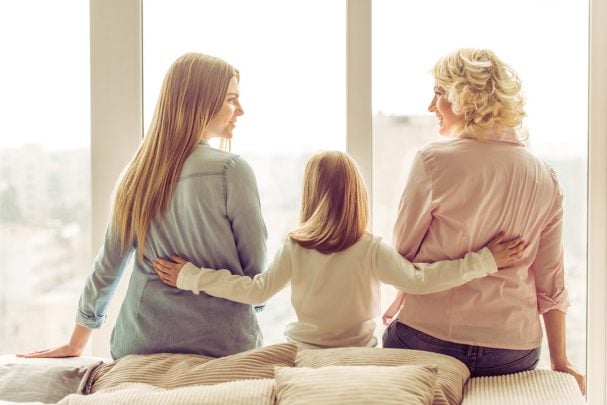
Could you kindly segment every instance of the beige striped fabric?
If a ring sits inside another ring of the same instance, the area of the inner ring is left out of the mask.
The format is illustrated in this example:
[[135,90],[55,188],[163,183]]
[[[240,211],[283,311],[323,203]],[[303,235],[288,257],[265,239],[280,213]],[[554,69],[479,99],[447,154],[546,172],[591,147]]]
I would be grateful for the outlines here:
[[290,367],[294,365],[297,348],[295,343],[283,343],[259,348],[233,355],[215,359],[199,355],[179,354],[128,355],[112,363],[101,365],[93,372],[89,381],[90,393],[109,388],[128,382],[135,382],[153,385],[157,387],[169,389],[194,385],[209,385],[238,380],[274,378],[274,366],[281,366]]
[[545,369],[528,371],[507,375],[488,377],[477,377],[469,379],[464,390],[463,405],[534,405],[538,404],[547,405],[586,405],[585,400],[581,393],[574,377],[568,374]]
[[309,404],[338,405],[366,405],[371,404],[394,405],[427,405],[432,403],[434,385],[436,380],[436,366],[420,366],[410,365],[408,366],[331,366],[319,368],[291,368],[277,367],[275,372],[276,380],[276,395],[277,403],[283,405]]
[[247,380],[230,382],[209,386],[197,386],[185,387],[168,390],[151,385],[139,383],[127,383],[103,390],[90,395],[70,395],[61,400],[57,405],[95,405],[118,404],[174,405],[193,404],[220,405],[275,405],[274,379],[262,379],[260,380]]
[[438,370],[432,405],[452,405],[461,404],[463,388],[470,375],[467,367],[460,361],[452,357],[440,354],[415,350],[401,349],[373,348],[351,347],[353,348],[341,348],[310,350],[299,350],[296,361],[296,367],[310,367],[314,368],[343,365],[350,366],[367,365],[388,366],[411,365],[436,365]]

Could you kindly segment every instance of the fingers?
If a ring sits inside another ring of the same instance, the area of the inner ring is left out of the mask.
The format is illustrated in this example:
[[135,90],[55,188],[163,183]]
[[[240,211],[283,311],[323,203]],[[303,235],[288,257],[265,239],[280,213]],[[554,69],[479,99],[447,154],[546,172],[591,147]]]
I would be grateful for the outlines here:
[[182,265],[187,263],[187,260],[185,260],[178,256],[173,256],[171,257],[173,261],[179,264],[183,264]]
[[171,256],[172,261],[158,258],[154,261],[154,270],[158,275],[159,277],[164,283],[174,287],[176,287],[177,279],[182,267],[189,261],[185,260],[178,256]]
[[165,260],[166,259],[157,258],[154,263],[156,268],[156,266],[158,266],[162,268],[168,269],[172,269],[177,267],[179,265],[171,261]]
[[524,241],[521,237],[516,237],[506,242],[503,242],[504,246],[509,249],[514,249],[518,247],[516,246],[523,245],[524,245],[525,242]]
[[154,269],[157,274],[162,282],[176,288],[177,276],[180,271],[174,268],[175,264],[162,259],[157,259],[154,264]]
[[489,241],[488,245],[494,245],[499,244],[504,238],[505,234],[502,230],[495,235],[493,239]]
[[28,358],[32,358],[49,357],[48,354],[53,350],[49,349],[45,349],[41,350],[36,350],[32,352],[28,353],[16,354],[17,357]]
[[163,282],[168,285],[175,287],[176,287],[176,277],[163,273],[157,272],[158,275],[162,282]]
[[29,353],[16,354],[16,357],[27,358],[48,358],[69,357],[73,357],[78,355],[68,351],[65,346],[61,346],[61,347],[50,349],[37,350]]

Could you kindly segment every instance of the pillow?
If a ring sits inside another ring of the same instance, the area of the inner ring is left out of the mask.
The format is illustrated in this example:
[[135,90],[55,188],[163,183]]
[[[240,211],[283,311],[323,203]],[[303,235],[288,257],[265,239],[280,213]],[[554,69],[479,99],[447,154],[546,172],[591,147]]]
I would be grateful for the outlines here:
[[538,369],[505,375],[477,377],[471,378],[465,386],[463,404],[470,405],[483,405],[488,403],[499,404],[533,405],[538,404],[563,405],[586,405],[587,403],[579,388],[578,384],[572,375],[547,369]]
[[88,395],[70,395],[58,403],[58,405],[95,405],[118,404],[156,404],[169,405],[176,404],[235,405],[274,405],[274,379],[261,379],[259,380],[249,380],[235,381],[208,386],[202,385],[177,388],[169,390],[142,383],[125,383]]
[[148,384],[167,389],[195,385],[210,385],[237,380],[256,379],[274,379],[274,366],[281,366],[290,367],[294,365],[297,348],[296,343],[283,343],[254,349],[233,355],[215,359],[205,356],[190,354],[174,354],[128,355],[112,363],[100,366],[93,374],[89,382],[90,393],[116,386],[126,382],[136,382]]
[[437,370],[435,366],[411,366],[331,366],[320,368],[291,368],[277,367],[275,373],[277,403],[286,405],[297,404],[334,404],[365,405],[375,403],[385,405],[400,405],[404,404],[413,405],[426,405],[432,402]]
[[28,358],[15,358],[11,361],[4,362],[0,366],[0,404],[4,401],[27,402],[54,403],[69,394],[83,392],[90,373],[101,364],[102,360],[95,358],[78,357],[66,359],[54,358],[50,359]]
[[437,377],[432,404],[437,405],[455,405],[461,403],[464,385],[470,376],[468,368],[460,361],[450,356],[429,352],[406,349],[354,347],[344,348],[321,349],[315,350],[300,350],[296,359],[296,367],[310,367],[315,368],[340,365],[350,366],[355,365],[395,366],[402,365],[436,365],[438,369]]

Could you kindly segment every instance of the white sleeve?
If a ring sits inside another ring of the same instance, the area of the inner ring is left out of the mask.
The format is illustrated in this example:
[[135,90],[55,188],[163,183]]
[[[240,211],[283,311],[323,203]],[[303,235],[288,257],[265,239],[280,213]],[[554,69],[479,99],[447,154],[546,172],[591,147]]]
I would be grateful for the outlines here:
[[253,277],[236,275],[225,269],[218,270],[206,268],[199,268],[188,262],[180,271],[177,281],[177,288],[185,290],[189,290],[196,294],[202,291],[209,295],[251,305],[262,304],[288,284],[291,276],[290,251],[287,241],[276,254],[275,258],[266,271]]
[[497,272],[497,265],[489,249],[484,248],[477,252],[469,252],[462,259],[441,261],[430,264],[418,263],[411,263],[403,257],[384,241],[379,241],[377,249],[376,259],[373,266],[377,278],[384,283],[393,285],[408,294],[428,294],[446,290],[463,284],[474,279]]

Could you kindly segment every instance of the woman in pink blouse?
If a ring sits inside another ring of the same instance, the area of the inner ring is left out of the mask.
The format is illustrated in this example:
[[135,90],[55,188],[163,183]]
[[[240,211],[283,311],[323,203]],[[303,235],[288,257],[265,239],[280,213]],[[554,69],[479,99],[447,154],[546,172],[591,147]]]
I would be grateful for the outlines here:
[[441,134],[449,139],[427,145],[418,152],[402,197],[394,232],[395,246],[402,255],[412,262],[429,262],[458,258],[485,245],[500,230],[506,231],[506,237],[520,236],[529,243],[521,259],[506,270],[443,292],[425,295],[400,295],[386,314],[387,320],[398,313],[398,318],[388,326],[383,337],[383,346],[432,351],[454,356],[469,366],[472,376],[498,375],[533,369],[538,364],[542,337],[541,315],[544,321],[553,369],[573,374],[584,392],[584,377],[569,362],[566,355],[565,314],[569,305],[564,280],[562,236],[562,195],[555,172],[548,165],[526,151],[515,132],[525,114],[520,82],[515,72],[488,50],[461,49],[438,60],[433,70],[435,81],[434,96],[428,109],[437,115]]

